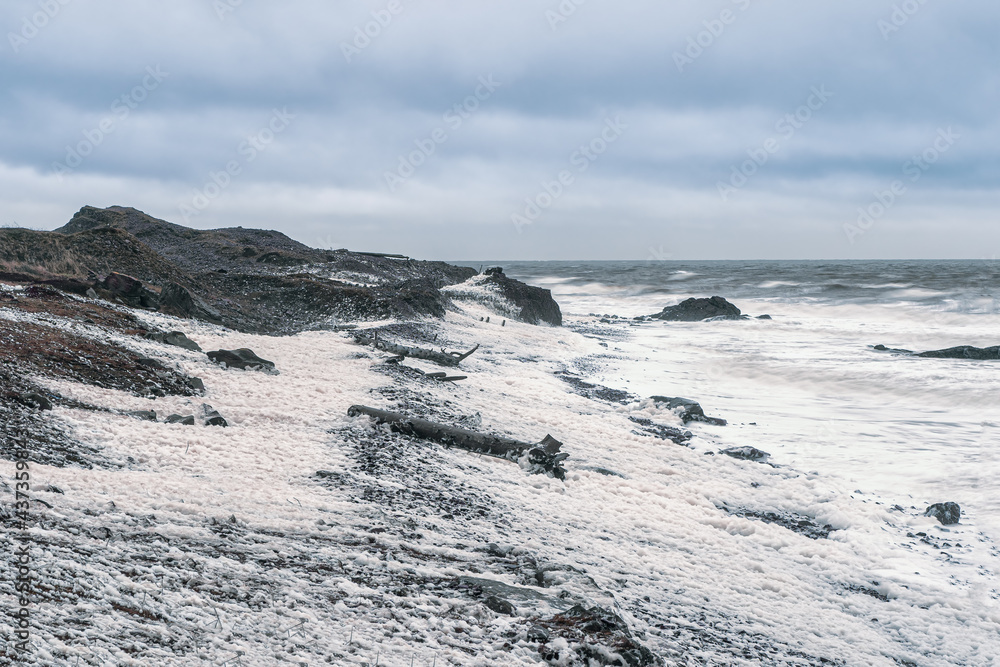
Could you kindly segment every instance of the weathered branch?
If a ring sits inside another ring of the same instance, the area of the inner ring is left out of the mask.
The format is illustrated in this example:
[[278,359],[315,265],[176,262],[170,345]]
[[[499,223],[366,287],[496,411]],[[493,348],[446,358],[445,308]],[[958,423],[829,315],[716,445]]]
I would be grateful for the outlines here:
[[565,470],[560,464],[569,454],[559,452],[562,443],[547,435],[539,444],[530,444],[508,438],[485,434],[360,405],[354,405],[348,411],[348,416],[354,417],[363,414],[373,418],[376,422],[389,424],[394,431],[471,451],[517,462],[533,473],[550,473],[558,479],[565,479]]
[[370,345],[378,349],[400,357],[408,357],[430,361],[446,366],[456,366],[463,360],[472,354],[479,348],[478,344],[466,353],[448,352],[442,348],[440,352],[423,348],[402,346],[378,339],[377,332],[373,337],[360,333],[355,336],[355,341],[361,344]]

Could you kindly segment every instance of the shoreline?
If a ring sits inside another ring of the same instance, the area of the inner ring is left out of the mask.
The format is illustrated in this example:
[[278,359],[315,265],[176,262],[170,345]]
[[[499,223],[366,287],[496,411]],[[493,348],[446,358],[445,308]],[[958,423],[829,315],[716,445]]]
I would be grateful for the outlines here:
[[[205,401],[227,418],[228,428],[172,425],[58,404],[52,414],[99,447],[112,465],[92,469],[33,467],[37,492],[39,525],[30,532],[51,591],[34,606],[35,644],[64,662],[114,659],[117,664],[194,664],[241,657],[252,664],[289,663],[392,664],[538,664],[555,649],[567,660],[579,627],[559,615],[577,607],[612,611],[627,630],[606,625],[605,644],[628,640],[673,664],[819,664],[822,658],[837,664],[945,664],[958,655],[985,657],[961,639],[934,642],[921,638],[920,627],[951,626],[988,647],[999,620],[972,605],[922,608],[938,594],[929,582],[885,561],[884,542],[896,540],[910,570],[934,569],[934,548],[957,534],[940,532],[931,520],[893,511],[871,499],[853,499],[823,480],[791,469],[706,454],[721,427],[687,424],[649,402],[623,405],[581,395],[554,373],[569,370],[592,382],[612,337],[591,338],[576,330],[484,321],[494,310],[465,301],[438,320],[384,324],[399,342],[462,349],[483,345],[460,366],[467,381],[443,384],[382,362],[387,355],[356,345],[346,333],[308,332],[281,338],[239,333],[194,321],[135,311],[144,323],[183,331],[205,349],[248,347],[276,364],[278,375],[220,368],[198,353],[116,334],[111,340],[205,382],[206,396],[144,398],[63,380],[38,381],[74,401],[120,411],[194,412]],[[548,433],[565,443],[567,481],[527,473],[515,464],[393,434],[346,414],[352,404],[367,404],[535,443]],[[691,430],[693,447],[680,446],[642,431],[629,416]],[[814,539],[788,528],[788,517],[831,525],[829,536]],[[86,324],[44,316],[47,323],[86,329]],[[141,660],[123,650],[141,636]],[[87,629],[103,633],[86,648],[80,640]],[[407,359],[403,366],[437,371],[431,363]]]

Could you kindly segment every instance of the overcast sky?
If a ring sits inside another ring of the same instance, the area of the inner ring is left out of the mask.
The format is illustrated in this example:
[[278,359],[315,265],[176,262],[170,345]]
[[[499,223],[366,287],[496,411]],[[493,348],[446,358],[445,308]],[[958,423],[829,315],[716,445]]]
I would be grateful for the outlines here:
[[982,258],[1000,255],[1000,89],[1000,5],[994,0],[680,1],[532,0],[170,0],[6,0],[0,7],[5,36],[0,49],[0,224],[55,229],[83,205],[132,207],[198,229],[239,225],[278,229],[312,246],[393,252],[434,259]]

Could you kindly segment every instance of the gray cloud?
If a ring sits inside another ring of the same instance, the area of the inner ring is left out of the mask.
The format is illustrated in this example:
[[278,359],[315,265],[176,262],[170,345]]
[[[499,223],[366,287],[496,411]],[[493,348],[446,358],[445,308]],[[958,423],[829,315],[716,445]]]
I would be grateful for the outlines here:
[[[643,258],[662,246],[676,258],[977,256],[1000,243],[995,226],[998,134],[997,41],[1000,6],[981,0],[955,4],[929,0],[826,3],[748,0],[606,3],[397,0],[354,0],[346,2],[223,0],[221,18],[215,0],[138,1],[86,4],[75,0],[6,2],[0,12],[3,91],[0,119],[0,195],[6,222],[53,229],[82,205],[132,205],[161,217],[200,226],[254,225],[278,228],[310,244],[393,250],[434,258]],[[844,230],[864,208],[949,126],[960,136],[869,230],[850,244]],[[574,153],[599,137],[606,120],[618,117],[629,127],[582,171],[572,163]],[[510,221],[567,169],[574,178],[529,226]],[[729,197],[719,188],[766,146],[777,147]],[[295,117],[271,137],[267,130],[277,108]],[[474,99],[482,76],[501,84],[482,99]],[[816,87],[833,93],[828,99],[804,113]],[[47,7],[52,15],[34,32],[26,27]],[[168,74],[151,88],[148,67]]]

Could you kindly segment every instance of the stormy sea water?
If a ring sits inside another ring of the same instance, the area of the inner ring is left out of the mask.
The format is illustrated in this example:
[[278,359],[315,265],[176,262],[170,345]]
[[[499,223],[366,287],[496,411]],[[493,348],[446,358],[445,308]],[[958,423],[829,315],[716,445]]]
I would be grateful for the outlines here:
[[770,314],[773,319],[695,323],[656,322],[631,325],[625,338],[611,342],[612,357],[599,378],[603,384],[642,395],[679,395],[699,400],[738,426],[736,439],[769,452],[784,464],[838,478],[847,488],[905,506],[953,500],[962,506],[966,518],[996,542],[1000,536],[1000,361],[925,359],[876,352],[874,344],[920,351],[967,345],[985,347],[1000,344],[1000,261],[775,261],[509,262],[502,265],[509,276],[551,289],[571,326],[608,314],[629,317],[653,314],[688,297],[724,296],[750,315]]

